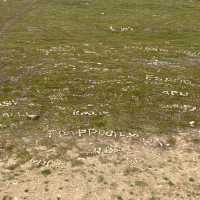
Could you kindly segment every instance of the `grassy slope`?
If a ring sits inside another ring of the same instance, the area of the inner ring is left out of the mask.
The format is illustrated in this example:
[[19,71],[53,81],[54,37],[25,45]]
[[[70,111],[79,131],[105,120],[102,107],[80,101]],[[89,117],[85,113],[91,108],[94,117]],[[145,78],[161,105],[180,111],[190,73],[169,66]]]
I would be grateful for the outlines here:
[[[1,81],[0,92],[0,101],[15,99],[17,103],[12,109],[5,107],[0,108],[2,112],[8,112],[12,117],[0,116],[0,123],[9,127],[14,123],[20,130],[27,126],[32,129],[49,125],[53,127],[63,126],[68,128],[89,127],[95,127],[112,129],[129,130],[135,129],[147,132],[169,132],[175,128],[188,127],[189,121],[196,121],[197,125],[199,120],[198,112],[183,112],[179,109],[163,109],[162,105],[185,104],[199,107],[199,54],[200,50],[199,23],[200,19],[199,12],[200,8],[198,0],[193,2],[185,1],[132,1],[128,0],[124,1],[115,0],[101,1],[79,1],[59,0],[47,1],[43,0],[38,2],[33,9],[26,14],[7,30],[6,36],[0,42],[1,63],[0,76]],[[71,114],[75,109],[83,111],[94,110],[98,112],[109,111],[111,116],[75,117]],[[40,112],[42,117],[37,125],[26,121],[25,112]],[[2,3],[0,9],[10,16],[14,16],[15,9],[8,11],[8,7],[15,7],[19,2],[8,2],[10,4]],[[162,79],[171,78],[168,82],[162,81],[158,83],[152,82],[145,83],[145,74],[152,74]],[[167,90],[173,90],[190,93],[188,97],[183,97],[178,95],[170,96],[161,93]],[[193,85],[181,83],[183,79],[190,80]],[[159,65],[149,64],[156,60],[160,60]],[[123,33],[119,30],[124,27],[129,29]],[[1,13],[1,21],[8,19]],[[116,31],[112,32],[110,29],[111,25]],[[85,98],[84,94],[91,94]],[[94,104],[92,108],[87,104]],[[160,51],[156,49],[165,49]]]

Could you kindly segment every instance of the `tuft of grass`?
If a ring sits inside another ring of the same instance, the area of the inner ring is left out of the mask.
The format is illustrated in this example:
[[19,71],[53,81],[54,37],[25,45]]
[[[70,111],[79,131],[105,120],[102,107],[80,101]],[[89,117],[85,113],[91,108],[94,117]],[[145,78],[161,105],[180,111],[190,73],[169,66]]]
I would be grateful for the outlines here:
[[189,180],[190,182],[194,182],[196,180],[194,178],[190,177]]
[[105,181],[104,176],[100,175],[97,177],[97,182],[100,183],[104,182]]
[[41,171],[41,174],[46,177],[51,174],[51,170],[49,169],[45,169]]
[[122,196],[118,195],[117,198],[117,200],[123,200]]
[[144,187],[149,185],[145,182],[140,180],[136,181],[135,180],[135,185],[137,186]]

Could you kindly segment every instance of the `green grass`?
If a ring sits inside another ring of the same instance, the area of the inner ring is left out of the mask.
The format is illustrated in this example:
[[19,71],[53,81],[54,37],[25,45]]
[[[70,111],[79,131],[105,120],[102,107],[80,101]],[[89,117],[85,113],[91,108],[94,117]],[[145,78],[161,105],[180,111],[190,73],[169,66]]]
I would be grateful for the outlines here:
[[43,170],[41,171],[42,175],[46,177],[51,174],[51,171],[48,169]]
[[[47,1],[43,0],[35,3],[33,7],[20,15],[20,9],[24,8],[25,1],[16,1],[0,2],[0,21],[3,25],[15,16],[19,16],[4,32],[4,37],[0,37],[0,103],[7,100],[16,100],[18,104],[7,107],[0,106],[0,113],[8,113],[11,117],[0,116],[0,124],[5,125],[8,130],[14,127],[19,131],[42,130],[48,126],[52,128],[63,127],[67,129],[88,128],[95,127],[101,129],[123,130],[128,131],[135,130],[144,133],[161,133],[170,134],[181,128],[182,129],[190,127],[189,122],[195,120],[195,127],[199,127],[199,100],[200,92],[199,71],[200,49],[199,24],[200,18],[199,13],[200,7],[198,1],[192,1],[180,0],[175,2],[171,0],[155,0],[151,1],[143,0],[129,0],[85,1],[59,0]],[[111,115],[93,116],[72,116],[73,110],[107,112]],[[41,118],[37,123],[28,121],[25,116],[25,112],[41,112]],[[165,95],[163,91],[189,92],[188,96],[184,97],[179,95]],[[196,106],[197,110],[183,112],[180,107],[184,105]],[[145,76],[151,74],[162,81],[151,80],[146,82]],[[163,106],[178,104],[179,108],[163,109]],[[192,84],[184,84],[179,80],[190,80]],[[123,28],[128,28],[127,31],[119,31]],[[111,32],[111,26],[117,30]],[[170,78],[172,81],[163,81]],[[159,64],[154,64],[157,59]]]

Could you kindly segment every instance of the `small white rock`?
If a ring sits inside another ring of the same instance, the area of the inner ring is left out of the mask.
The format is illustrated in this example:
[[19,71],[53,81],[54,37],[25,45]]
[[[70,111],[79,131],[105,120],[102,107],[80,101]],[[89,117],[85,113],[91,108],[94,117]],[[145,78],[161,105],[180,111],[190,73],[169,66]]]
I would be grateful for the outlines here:
[[192,126],[193,127],[195,123],[195,121],[191,121],[189,122],[190,126]]

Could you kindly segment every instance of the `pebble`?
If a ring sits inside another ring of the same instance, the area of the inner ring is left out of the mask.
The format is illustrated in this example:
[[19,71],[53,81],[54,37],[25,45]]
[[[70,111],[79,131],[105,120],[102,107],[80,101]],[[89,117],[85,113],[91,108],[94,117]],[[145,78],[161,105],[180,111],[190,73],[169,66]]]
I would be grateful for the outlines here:
[[27,118],[31,120],[38,120],[40,117],[40,115],[38,115],[30,114],[26,113]]

